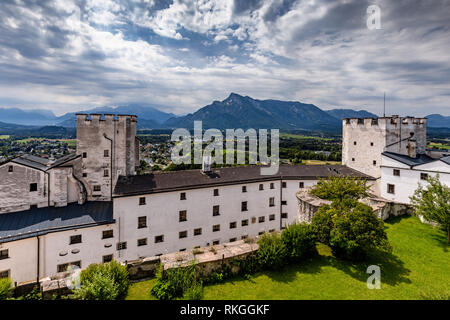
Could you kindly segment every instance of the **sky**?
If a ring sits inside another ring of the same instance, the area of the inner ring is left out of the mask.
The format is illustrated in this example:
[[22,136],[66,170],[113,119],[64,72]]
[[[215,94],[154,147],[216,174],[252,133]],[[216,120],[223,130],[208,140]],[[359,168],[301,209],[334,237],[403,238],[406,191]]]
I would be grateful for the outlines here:
[[[258,99],[276,99],[311,103],[323,109],[343,108],[362,109],[381,115],[383,107],[383,93],[386,92],[386,108],[388,114],[423,116],[433,113],[450,114],[450,0],[224,0],[0,0],[0,107],[38,108],[51,110],[57,115],[102,106],[113,106],[137,103],[156,105],[163,111],[181,114],[192,112],[217,100],[223,100],[232,92]],[[369,29],[366,24],[370,16],[366,10],[371,4],[380,7],[380,29]]]

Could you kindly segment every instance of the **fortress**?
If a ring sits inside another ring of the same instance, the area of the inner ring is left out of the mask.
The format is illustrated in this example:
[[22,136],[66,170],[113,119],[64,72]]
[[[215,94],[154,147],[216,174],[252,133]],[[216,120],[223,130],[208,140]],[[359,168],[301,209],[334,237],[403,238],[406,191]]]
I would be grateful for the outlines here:
[[84,268],[90,264],[112,261],[128,262],[168,253],[255,237],[265,232],[278,231],[297,221],[304,221],[297,194],[317,183],[318,179],[341,175],[365,179],[373,184],[375,195],[391,202],[407,204],[409,195],[426,172],[441,172],[443,181],[450,181],[450,157],[433,158],[426,154],[426,119],[392,117],[375,119],[343,119],[343,165],[281,165],[276,175],[261,175],[259,166],[244,166],[212,169],[208,172],[193,170],[136,175],[136,167],[139,163],[139,141],[136,136],[137,117],[132,115],[77,114],[77,151],[54,162],[27,154],[0,165],[0,277],[9,277],[18,285],[41,281],[74,265]]

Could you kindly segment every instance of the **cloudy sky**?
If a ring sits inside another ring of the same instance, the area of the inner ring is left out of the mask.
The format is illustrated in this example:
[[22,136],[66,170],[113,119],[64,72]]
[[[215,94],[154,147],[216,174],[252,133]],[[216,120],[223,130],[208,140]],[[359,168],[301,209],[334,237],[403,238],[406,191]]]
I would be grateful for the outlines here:
[[[66,112],[84,110],[92,107],[133,103],[150,103],[160,105],[162,110],[177,113],[191,112],[216,100],[223,100],[232,92],[260,99],[294,100],[314,104],[324,109],[339,108],[366,109],[378,114],[382,112],[383,92],[386,91],[388,113],[421,116],[433,113],[450,114],[450,0],[394,0],[216,0],[0,0],[0,107],[48,108],[58,115]],[[368,30],[368,5],[378,5],[381,10],[381,29]]]

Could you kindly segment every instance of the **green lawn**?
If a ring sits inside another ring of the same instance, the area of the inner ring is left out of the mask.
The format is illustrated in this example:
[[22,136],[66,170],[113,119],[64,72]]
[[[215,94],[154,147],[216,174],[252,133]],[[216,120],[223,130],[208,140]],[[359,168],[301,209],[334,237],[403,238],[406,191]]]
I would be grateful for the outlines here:
[[10,136],[8,135],[0,135],[0,140],[5,139],[9,139]]
[[[388,236],[393,248],[393,254],[377,254],[371,257],[369,261],[359,265],[355,265],[335,259],[327,246],[319,245],[319,256],[301,264],[288,266],[278,272],[264,272],[256,274],[249,281],[242,278],[235,278],[220,284],[205,287],[204,299],[247,299],[251,300],[256,299],[407,299],[421,299],[440,296],[449,299],[450,295],[450,253],[444,232],[422,223],[415,217],[393,218],[386,223]],[[151,280],[133,284],[130,290],[128,299],[150,299],[149,292],[155,280]],[[368,266],[373,264],[381,267],[381,289],[369,290],[366,285],[367,276],[366,271]]]

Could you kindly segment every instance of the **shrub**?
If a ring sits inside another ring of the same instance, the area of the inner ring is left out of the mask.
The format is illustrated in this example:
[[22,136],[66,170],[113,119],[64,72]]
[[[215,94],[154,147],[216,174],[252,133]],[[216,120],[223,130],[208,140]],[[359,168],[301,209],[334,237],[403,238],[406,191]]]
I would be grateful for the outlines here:
[[279,234],[275,233],[268,234],[263,234],[258,241],[259,248],[257,252],[259,264],[264,268],[274,270],[282,267],[285,261],[287,255],[287,251],[284,243],[281,238]]
[[362,203],[358,203],[355,208],[351,208],[344,214],[333,216],[333,220],[334,224],[330,234],[330,246],[334,255],[341,258],[353,260],[363,260],[371,250],[377,249],[387,251],[391,250],[384,228],[384,224],[382,220],[376,217],[371,207]]
[[119,296],[120,292],[119,285],[116,281],[115,283],[113,276],[109,273],[100,272],[96,272],[91,275],[88,281],[82,282],[81,288],[75,290],[74,297],[81,300],[116,300]]
[[316,235],[317,240],[322,243],[329,245],[331,231],[333,227],[333,223],[332,216],[337,213],[335,209],[330,205],[322,205],[314,215],[312,219],[311,226]]
[[288,257],[292,260],[297,261],[311,256],[317,253],[316,246],[316,235],[312,227],[304,222],[300,224],[296,223],[290,225],[282,232],[281,237],[283,242],[286,247]]
[[183,297],[186,300],[201,300],[203,296],[203,287],[202,282],[197,282],[186,290]]
[[10,279],[8,278],[2,278],[4,279],[0,279],[0,300],[4,300],[10,296],[12,289],[12,283]]
[[[103,281],[106,282],[108,278],[112,280],[113,284],[117,285],[117,295],[114,299],[123,299],[126,297],[128,290],[130,284],[128,271],[126,266],[123,266],[119,263],[115,261],[112,261],[108,263],[97,264],[93,264],[89,265],[86,269],[82,271],[80,277],[81,283],[81,287],[90,285],[94,280],[98,282]],[[106,276],[104,277],[95,277],[96,274],[101,274]]]
[[198,281],[197,277],[195,263],[187,267],[182,267],[174,269],[169,269],[164,272],[163,265],[161,265],[156,275],[157,280],[150,293],[158,299],[161,300],[170,300],[181,297],[193,286],[198,285]]

